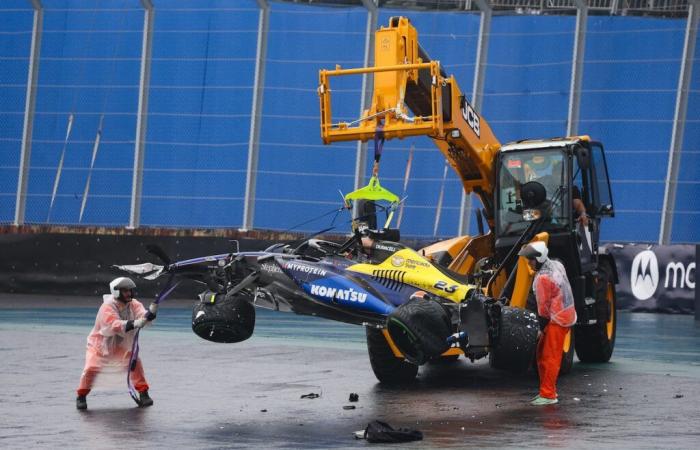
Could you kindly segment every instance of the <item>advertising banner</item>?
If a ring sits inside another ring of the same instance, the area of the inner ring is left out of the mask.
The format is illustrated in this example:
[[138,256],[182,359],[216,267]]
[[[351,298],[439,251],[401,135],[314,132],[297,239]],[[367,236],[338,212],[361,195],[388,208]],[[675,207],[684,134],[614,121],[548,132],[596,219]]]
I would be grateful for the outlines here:
[[618,302],[618,309],[628,309],[634,311],[646,311],[693,314],[696,282],[696,245],[612,244],[608,244],[604,247],[608,253],[613,255],[616,263],[619,279],[617,288]]

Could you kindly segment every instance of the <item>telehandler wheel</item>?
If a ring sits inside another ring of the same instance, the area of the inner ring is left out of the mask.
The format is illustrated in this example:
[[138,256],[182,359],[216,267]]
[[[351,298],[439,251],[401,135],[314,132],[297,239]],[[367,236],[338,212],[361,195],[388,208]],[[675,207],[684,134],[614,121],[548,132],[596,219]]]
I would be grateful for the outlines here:
[[444,307],[434,300],[417,298],[401,305],[392,312],[387,319],[387,331],[398,348],[407,360],[417,365],[422,365],[432,358],[437,357],[449,348],[446,340],[452,332],[450,317]]
[[518,373],[526,372],[534,358],[536,350],[539,325],[535,314],[523,309],[506,306],[502,308],[500,318],[500,325],[497,336],[489,354],[489,361],[492,368]]
[[382,331],[374,328],[366,327],[366,333],[367,345],[371,367],[376,377],[380,383],[389,385],[396,384],[404,384],[414,380],[418,371],[418,366],[410,363],[404,359],[396,357],[393,352]]
[[574,361],[575,345],[575,333],[572,327],[564,341],[564,348],[562,351],[562,357],[559,375],[565,375],[569,373],[572,369]]
[[599,268],[602,278],[596,293],[596,315],[597,323],[590,325],[576,325],[575,330],[576,338],[575,347],[577,356],[581,362],[608,362],[612,355],[615,343],[616,331],[616,292],[615,288],[613,270],[607,262],[602,262]]

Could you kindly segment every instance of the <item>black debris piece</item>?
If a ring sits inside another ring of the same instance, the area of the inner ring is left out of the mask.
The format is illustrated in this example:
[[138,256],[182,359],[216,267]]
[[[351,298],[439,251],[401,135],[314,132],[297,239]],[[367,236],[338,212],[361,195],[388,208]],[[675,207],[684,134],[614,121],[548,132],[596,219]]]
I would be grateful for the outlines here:
[[344,405],[343,408],[345,410],[352,410],[356,409],[356,406],[354,405]]
[[420,431],[407,428],[400,428],[396,429],[384,422],[375,420],[368,424],[364,432],[364,438],[371,443],[396,443],[416,441],[423,439],[423,433]]
[[305,394],[300,397],[302,399],[314,399],[320,397],[320,395],[316,393],[308,393],[310,394]]
[[359,395],[356,393],[351,393],[349,396],[349,401],[352,402],[357,402],[359,399]]
[[673,397],[676,399],[679,399],[685,397],[681,394],[677,394]]
[[266,409],[261,409],[260,412],[264,412],[262,413],[269,411]]

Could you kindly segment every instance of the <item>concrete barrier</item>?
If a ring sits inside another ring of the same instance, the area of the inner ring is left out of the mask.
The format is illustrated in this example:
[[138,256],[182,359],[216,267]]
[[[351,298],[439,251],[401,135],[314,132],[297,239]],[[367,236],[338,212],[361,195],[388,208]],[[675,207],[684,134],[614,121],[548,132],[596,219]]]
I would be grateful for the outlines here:
[[[0,291],[12,293],[78,295],[98,295],[108,292],[108,282],[122,273],[110,267],[115,264],[135,264],[149,261],[159,263],[158,259],[146,251],[146,245],[155,244],[163,248],[173,261],[211,254],[223,253],[236,250],[236,245],[223,237],[165,236],[103,234],[99,235],[66,233],[57,234],[45,233],[0,234]],[[162,281],[136,280],[140,297],[153,297],[157,292]],[[260,250],[270,245],[273,241],[254,239],[240,239],[240,250]],[[178,289],[177,297],[193,297],[203,288],[194,284],[186,283]]]

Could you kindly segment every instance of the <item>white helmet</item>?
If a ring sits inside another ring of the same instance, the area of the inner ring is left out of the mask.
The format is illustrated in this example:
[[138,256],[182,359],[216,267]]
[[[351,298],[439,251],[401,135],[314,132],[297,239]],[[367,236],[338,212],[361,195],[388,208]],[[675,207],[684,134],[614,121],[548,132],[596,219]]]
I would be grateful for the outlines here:
[[120,277],[111,281],[109,285],[112,296],[116,299],[119,299],[121,294],[119,289],[135,289],[136,287],[135,283],[131,279],[127,277]]
[[548,258],[548,249],[546,244],[541,241],[537,241],[528,244],[519,251],[518,255],[525,257],[529,259],[535,259],[539,264],[543,264]]

